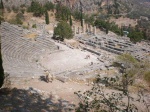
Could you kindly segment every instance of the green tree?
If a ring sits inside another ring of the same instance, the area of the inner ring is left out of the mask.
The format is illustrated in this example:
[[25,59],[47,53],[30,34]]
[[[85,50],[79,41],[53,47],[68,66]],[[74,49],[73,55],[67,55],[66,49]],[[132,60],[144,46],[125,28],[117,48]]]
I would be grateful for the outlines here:
[[43,6],[47,9],[46,10],[50,11],[54,11],[55,6],[52,2],[48,2]]
[[47,10],[45,13],[45,20],[46,24],[49,24],[49,15]]
[[[4,76],[4,72],[2,64],[2,60],[1,49],[1,45],[0,48],[0,88],[3,84]],[[1,35],[0,38],[1,40]],[[0,44],[1,44],[1,43],[0,42]]]
[[3,1],[1,0],[0,7],[0,24],[3,19],[4,9]]
[[43,6],[42,8],[42,6],[39,2],[33,1],[32,0],[30,7],[28,7],[28,12],[33,12],[33,15],[37,17],[40,17],[44,14],[45,10]]
[[66,39],[70,39],[73,38],[73,33],[71,27],[67,22],[63,21],[62,21],[56,25],[58,26],[54,28],[54,36],[52,36],[56,39],[63,40],[66,38]]
[[72,18],[70,14],[70,26],[72,26]]
[[76,10],[76,11],[73,12],[73,16],[76,20],[80,20],[81,16],[81,12],[80,12]]
[[56,7],[56,18],[59,20],[68,21],[69,20],[69,16],[71,13],[70,9],[68,7],[60,5],[61,4],[57,4]]
[[132,42],[137,43],[135,42],[140,42],[143,38],[144,40],[143,33],[141,31],[137,31],[133,30],[129,32],[128,36]]
[[1,0],[0,7],[0,9],[4,10],[4,8],[3,1]]

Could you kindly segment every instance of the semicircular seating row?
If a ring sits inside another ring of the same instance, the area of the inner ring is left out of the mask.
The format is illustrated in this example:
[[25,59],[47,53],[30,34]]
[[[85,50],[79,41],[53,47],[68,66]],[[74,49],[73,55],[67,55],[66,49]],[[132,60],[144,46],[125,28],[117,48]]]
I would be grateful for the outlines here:
[[57,50],[57,46],[55,44],[45,37],[38,37],[34,42],[24,37],[23,36],[23,29],[20,27],[13,25],[10,24],[6,22],[5,22],[1,24],[1,44],[2,56],[3,62],[4,72],[9,74],[10,77],[20,77],[37,76],[41,75],[44,73],[42,69],[37,64],[36,60],[37,60],[39,56],[43,54],[45,50],[49,50],[52,51]]

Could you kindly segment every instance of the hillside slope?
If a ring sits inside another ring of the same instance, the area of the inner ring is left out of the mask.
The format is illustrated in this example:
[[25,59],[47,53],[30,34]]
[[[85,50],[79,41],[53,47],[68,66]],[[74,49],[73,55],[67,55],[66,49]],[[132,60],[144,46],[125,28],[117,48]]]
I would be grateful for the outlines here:
[[[119,13],[120,14],[124,15],[129,14],[133,15],[132,14],[136,15],[135,13],[139,14],[143,16],[147,15],[146,16],[150,17],[150,0],[36,0],[42,4],[43,4],[48,1],[50,1],[54,3],[60,3],[66,6],[67,6],[73,10],[80,10],[82,5],[83,9],[83,10],[85,13],[92,12],[98,12],[102,9],[107,11],[108,6],[109,7],[114,11],[116,7],[116,5],[118,5]],[[3,0],[5,7],[17,7],[23,5],[29,6],[31,2],[31,0]],[[116,1],[117,4],[115,4],[115,1]]]

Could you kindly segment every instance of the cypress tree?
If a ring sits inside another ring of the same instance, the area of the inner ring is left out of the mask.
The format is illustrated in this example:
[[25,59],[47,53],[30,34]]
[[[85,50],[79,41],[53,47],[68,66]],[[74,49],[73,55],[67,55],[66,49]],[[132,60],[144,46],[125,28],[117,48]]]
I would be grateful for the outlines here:
[[45,13],[45,20],[46,24],[49,24],[49,16],[47,10]]
[[81,23],[82,28],[83,26],[83,14],[81,10],[81,19],[80,17],[81,21],[80,19]]
[[109,22],[107,20],[106,25],[106,34],[108,34],[109,30]]
[[72,18],[70,14],[70,26],[72,26]]
[[124,35],[122,26],[121,28],[121,36],[123,36]]
[[81,25],[83,28],[83,14],[82,3],[81,5],[81,15],[80,20],[81,18],[80,22],[81,20]]
[[109,30],[108,31],[108,27],[106,27],[106,34],[108,34]]
[[1,0],[0,7],[0,9],[4,9],[3,1]]

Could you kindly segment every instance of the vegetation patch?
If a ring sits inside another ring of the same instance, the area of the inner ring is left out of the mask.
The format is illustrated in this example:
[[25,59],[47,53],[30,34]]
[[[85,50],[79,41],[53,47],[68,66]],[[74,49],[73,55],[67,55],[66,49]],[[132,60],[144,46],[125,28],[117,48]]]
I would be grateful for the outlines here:
[[150,86],[150,70],[149,72],[147,72],[144,74],[144,78]]

